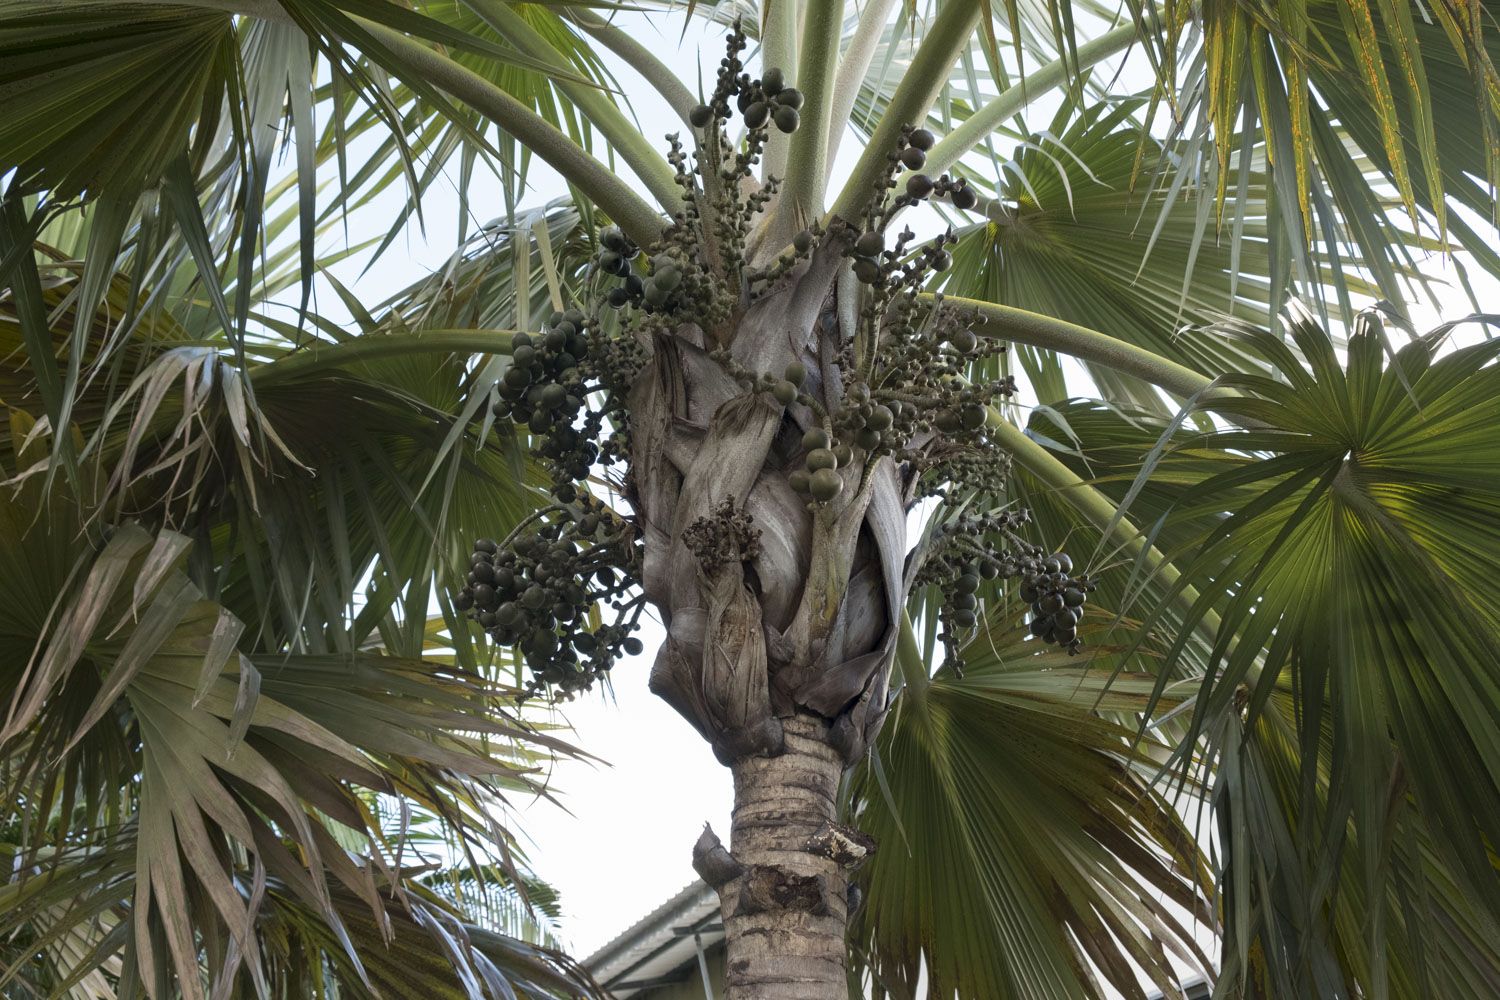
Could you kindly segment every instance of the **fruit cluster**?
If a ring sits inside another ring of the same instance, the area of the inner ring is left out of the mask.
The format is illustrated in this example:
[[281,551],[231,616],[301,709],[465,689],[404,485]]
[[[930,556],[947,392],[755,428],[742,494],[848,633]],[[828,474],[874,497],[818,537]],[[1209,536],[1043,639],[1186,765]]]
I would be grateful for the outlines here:
[[[503,542],[480,538],[475,544],[465,585],[455,598],[455,606],[470,615],[496,643],[517,648],[532,674],[527,690],[533,696],[552,686],[566,696],[589,687],[606,673],[621,654],[640,654],[643,644],[632,635],[644,606],[643,598],[626,596],[634,588],[635,530],[595,503],[585,502],[573,508],[557,505],[542,512],[551,519],[537,528],[525,523]],[[590,610],[607,602],[618,612],[614,624],[590,626]]]
[[[546,460],[554,479],[554,495],[564,502],[571,502],[576,495],[575,483],[586,478],[600,453],[598,441],[603,419],[597,412],[584,412],[593,367],[587,364],[591,354],[590,332],[594,325],[578,309],[552,313],[538,337],[518,332],[512,339],[511,364],[500,380],[493,412],[497,418],[524,425],[538,441],[534,450]],[[581,413],[584,425],[578,426]]]
[[1018,581],[1020,596],[1032,606],[1031,632],[1040,639],[1076,654],[1083,644],[1076,634],[1087,593],[1097,585],[1087,577],[1072,577],[1073,561],[1064,553],[1050,554],[1029,542],[1016,531],[1029,520],[1024,512],[1003,512],[998,514],[957,516],[935,528],[923,554],[914,585],[938,587],[941,595],[939,615],[949,662],[961,670],[960,644],[963,636],[977,626],[980,615],[980,593],[986,582],[1006,579]]
[[762,129],[769,118],[783,133],[792,133],[798,126],[803,97],[802,92],[784,85],[784,74],[780,68],[768,68],[761,79],[755,80],[745,73],[739,54],[749,45],[741,22],[737,18],[726,41],[726,56],[721,60],[715,90],[706,103],[694,107],[689,114],[690,123],[697,129],[707,129],[715,120],[724,121],[730,117],[729,102],[733,97],[737,109],[749,129]]
[[1020,596],[1031,604],[1031,632],[1045,642],[1054,643],[1076,653],[1082,642],[1077,637],[1077,626],[1081,620],[1087,592],[1095,588],[1096,583],[1085,577],[1075,578],[1070,575],[1073,568],[1072,559],[1065,552],[1044,557],[1034,555],[1020,565]]
[[828,432],[815,426],[804,433],[801,444],[804,450],[803,466],[789,473],[788,479],[793,489],[817,502],[826,503],[836,498],[843,489],[843,480],[837,470],[842,466],[847,466],[854,460],[852,450],[848,445],[835,446]]

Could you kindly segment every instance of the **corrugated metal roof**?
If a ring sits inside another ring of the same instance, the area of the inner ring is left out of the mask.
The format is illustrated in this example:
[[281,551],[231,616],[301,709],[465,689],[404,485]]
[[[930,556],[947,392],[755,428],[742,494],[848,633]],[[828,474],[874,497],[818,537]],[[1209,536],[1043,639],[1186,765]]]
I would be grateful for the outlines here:
[[699,942],[706,948],[723,939],[718,897],[702,880],[696,880],[585,959],[584,964],[597,980],[621,1000],[634,995],[651,982],[680,975],[686,965],[696,967]]

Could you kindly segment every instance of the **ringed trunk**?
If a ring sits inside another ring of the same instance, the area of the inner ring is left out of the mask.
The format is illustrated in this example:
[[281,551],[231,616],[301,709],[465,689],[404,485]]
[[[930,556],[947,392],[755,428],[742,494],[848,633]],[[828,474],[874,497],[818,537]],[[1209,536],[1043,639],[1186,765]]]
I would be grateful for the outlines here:
[[837,794],[844,763],[827,741],[827,723],[811,715],[800,714],[784,722],[785,751],[777,757],[749,757],[733,765],[735,797],[732,825],[732,854],[744,867],[744,873],[721,887],[722,910],[726,933],[726,979],[728,1000],[846,1000],[845,956],[847,921],[846,871],[838,861],[818,849],[819,833],[830,829],[836,818]]

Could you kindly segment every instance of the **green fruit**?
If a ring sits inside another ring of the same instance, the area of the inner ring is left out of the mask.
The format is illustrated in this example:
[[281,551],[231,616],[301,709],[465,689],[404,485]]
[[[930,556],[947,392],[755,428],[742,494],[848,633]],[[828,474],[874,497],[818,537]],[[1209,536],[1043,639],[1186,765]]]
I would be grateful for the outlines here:
[[782,105],[774,112],[774,120],[778,129],[784,133],[789,134],[797,130],[800,120],[799,112],[794,108],[787,105]]
[[881,270],[879,266],[874,260],[867,258],[861,258],[856,260],[853,266],[853,271],[857,279],[864,284],[875,284],[881,276]]
[[805,432],[802,438],[802,447],[809,451],[822,448],[830,448],[831,440],[829,434],[821,428],[815,427]]
[[833,451],[826,448],[820,448],[809,452],[806,461],[806,466],[811,473],[821,470],[837,468],[837,459]]
[[910,145],[920,150],[925,151],[930,150],[935,143],[935,137],[932,132],[924,128],[916,128],[908,135],[908,141]]
[[783,406],[788,406],[795,402],[798,394],[797,386],[788,380],[782,380],[775,383],[771,391],[774,398]]
[[977,606],[977,595],[971,594],[958,594],[953,597],[950,604],[951,608],[958,610],[974,610]]
[[955,350],[963,354],[969,354],[978,348],[978,336],[969,330],[959,330],[952,335],[949,342]]
[[830,468],[823,468],[811,473],[809,484],[809,490],[814,499],[823,502],[831,501],[839,494],[843,487],[843,482],[837,472]]
[[987,417],[986,408],[980,403],[969,403],[962,408],[961,415],[962,425],[969,430],[975,430],[985,425]]
[[873,451],[881,445],[881,432],[868,428],[863,428],[855,433],[855,443],[861,448],[867,451]]
[[667,302],[669,295],[668,290],[662,287],[653,279],[648,279],[644,284],[644,298],[648,304],[658,307],[662,306]]
[[866,419],[866,427],[876,431],[882,431],[890,427],[894,421],[894,416],[889,408],[883,405],[876,405]]
[[847,467],[853,460],[853,452],[849,445],[845,444],[842,444],[832,449],[837,462],[837,467]]
[[704,128],[708,126],[713,118],[713,114],[712,110],[709,106],[700,104],[696,106],[690,111],[689,118],[692,125],[696,128]]
[[966,629],[973,628],[977,623],[977,618],[973,610],[961,609],[952,612],[951,618],[955,626]]
[[855,246],[856,252],[865,257],[876,257],[884,248],[883,234],[873,231],[862,233],[856,241]]
[[980,584],[980,576],[971,572],[962,575],[957,578],[955,582],[955,591],[960,594],[973,594],[977,591]]
[[800,90],[793,88],[787,88],[777,93],[776,98],[777,102],[782,106],[794,109],[800,108],[803,104],[804,96]]
[[674,266],[661,268],[655,276],[655,283],[669,291],[674,290],[680,285],[682,278],[681,272]]
[[791,486],[797,493],[802,494],[808,493],[810,488],[810,474],[804,469],[798,469],[791,472],[788,476],[788,481]]
[[785,379],[797,386],[801,386],[806,381],[807,375],[807,370],[805,366],[799,362],[793,362],[786,367],[784,374]]
[[793,236],[793,246],[796,252],[800,254],[804,254],[810,251],[814,243],[814,238],[812,234],[809,230],[804,230]]
[[934,423],[938,430],[950,433],[960,430],[963,426],[963,422],[957,413],[950,409],[943,409],[938,411],[934,418]]

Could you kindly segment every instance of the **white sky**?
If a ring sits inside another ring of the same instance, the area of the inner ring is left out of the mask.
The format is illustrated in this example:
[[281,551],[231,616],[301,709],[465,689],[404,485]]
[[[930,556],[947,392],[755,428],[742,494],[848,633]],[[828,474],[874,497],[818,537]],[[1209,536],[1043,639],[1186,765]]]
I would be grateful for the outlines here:
[[[686,722],[645,688],[650,661],[662,631],[653,622],[643,635],[647,652],[616,667],[613,700],[595,695],[567,705],[560,714],[575,727],[574,741],[607,764],[563,763],[554,770],[555,791],[567,810],[548,802],[516,803],[520,828],[532,844],[530,854],[537,873],[560,889],[564,915],[560,937],[582,958],[695,878],[689,862],[689,848],[706,820],[727,836],[731,792],[728,774]],[[366,302],[376,302],[441,266],[457,243],[457,174],[433,187],[425,203],[426,235],[411,227],[406,240],[361,274],[365,259],[346,261],[331,269]],[[621,15],[620,22],[689,80],[701,61],[711,72],[722,50],[723,29],[695,19],[682,39],[682,17]],[[679,130],[681,124],[647,86],[633,86],[635,75],[616,59],[609,59],[648,138]],[[498,184],[478,175],[469,197],[476,216],[469,228],[504,213]],[[539,161],[533,167],[524,206],[538,206],[566,192],[558,176]],[[1425,304],[1413,309],[1419,330],[1471,310],[1456,284],[1437,310]],[[316,306],[333,319],[347,315],[328,285],[320,282]],[[366,210],[378,234],[399,209],[400,192],[390,192],[390,213]],[[859,146],[843,142],[834,177],[845,176]],[[1500,285],[1481,276],[1476,287],[1500,307]],[[1439,257],[1428,262],[1431,273],[1441,276],[1451,269]],[[915,216],[909,224],[924,228]]]

